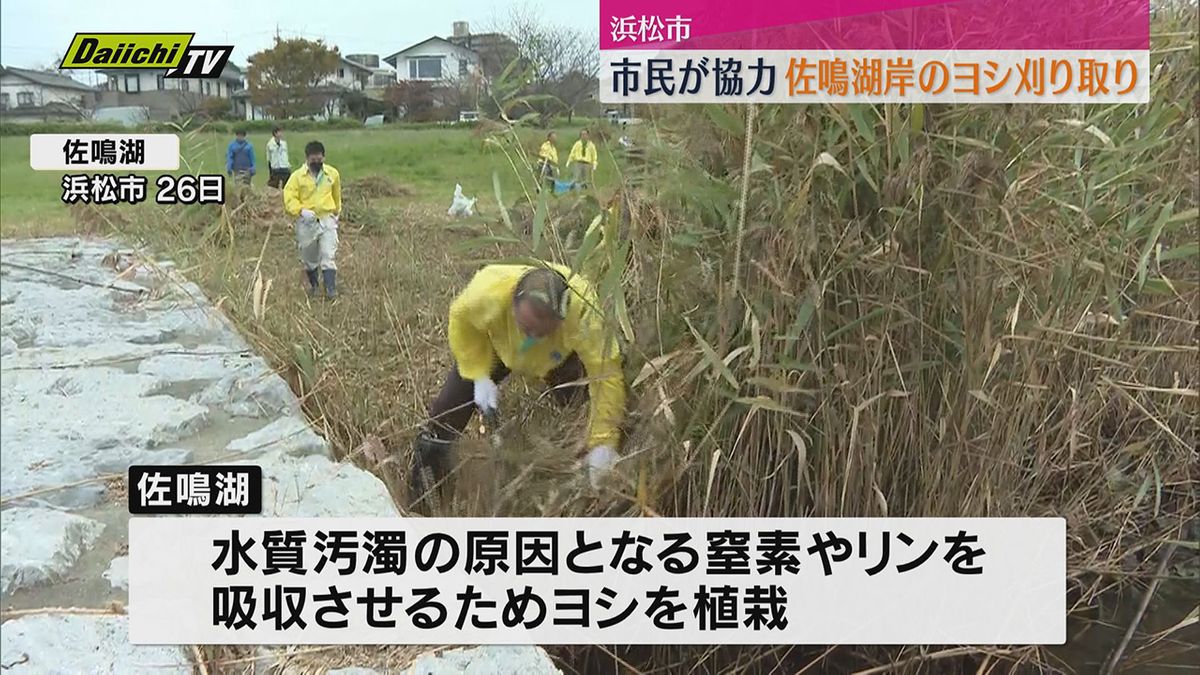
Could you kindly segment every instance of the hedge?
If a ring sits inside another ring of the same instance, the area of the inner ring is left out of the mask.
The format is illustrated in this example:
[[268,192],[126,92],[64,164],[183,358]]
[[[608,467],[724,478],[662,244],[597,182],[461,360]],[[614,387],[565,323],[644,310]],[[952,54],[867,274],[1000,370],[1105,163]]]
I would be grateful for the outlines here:
[[273,120],[235,121],[226,120],[204,121],[193,120],[189,123],[152,122],[128,127],[115,123],[77,122],[49,122],[27,123],[0,122],[0,136],[18,136],[39,133],[178,133],[182,127],[184,131],[200,128],[211,132],[233,134],[238,128],[253,133],[268,133],[278,124],[287,130],[298,131],[364,128],[363,122],[348,118],[333,118],[328,120],[285,120],[281,123]]
[[[0,136],[21,136],[33,134],[94,133],[175,133],[200,128],[213,133],[233,134],[237,129],[243,129],[250,133],[269,133],[278,124],[288,131],[302,131],[346,129],[385,129],[392,130],[407,129],[474,128],[479,122],[391,122],[377,127],[366,127],[361,121],[351,118],[332,118],[328,120],[293,119],[280,121],[271,120],[233,121],[228,120],[194,121],[190,124],[155,122],[128,127],[115,123],[75,122],[49,122],[27,123],[0,122]],[[576,117],[572,124],[567,125],[565,118],[556,118],[550,126],[572,128],[603,122],[603,119]]]

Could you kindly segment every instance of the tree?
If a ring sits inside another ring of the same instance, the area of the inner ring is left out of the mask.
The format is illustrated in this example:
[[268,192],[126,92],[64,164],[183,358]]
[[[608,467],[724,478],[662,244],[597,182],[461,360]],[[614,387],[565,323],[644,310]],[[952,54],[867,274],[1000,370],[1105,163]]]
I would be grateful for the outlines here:
[[359,91],[352,91],[345,94],[342,98],[343,114],[360,120],[364,120],[374,115],[387,113],[391,107],[390,102],[374,99]]
[[249,56],[247,78],[251,101],[276,118],[286,118],[320,113],[327,106],[329,93],[322,94],[321,81],[335,71],[340,60],[338,49],[326,46],[322,40],[312,41],[301,38],[284,39],[276,37],[274,47]]
[[432,83],[423,81],[401,81],[389,86],[385,98],[395,111],[397,116],[405,120],[418,122],[431,120],[435,99]]
[[546,23],[540,18],[543,14],[535,5],[512,5],[507,14],[493,20],[494,30],[505,34],[515,43],[519,58],[529,67],[530,79],[527,89],[528,94],[546,97],[538,106],[544,115],[558,107],[571,118],[576,110],[591,100],[596,92],[599,67],[599,51],[596,33]]
[[210,97],[202,100],[195,111],[197,113],[206,119],[213,120],[222,120],[232,117],[230,103],[228,99],[217,97]]
[[36,69],[46,72],[50,72],[62,74],[67,74],[60,66],[65,57],[65,52],[58,54],[47,63]]

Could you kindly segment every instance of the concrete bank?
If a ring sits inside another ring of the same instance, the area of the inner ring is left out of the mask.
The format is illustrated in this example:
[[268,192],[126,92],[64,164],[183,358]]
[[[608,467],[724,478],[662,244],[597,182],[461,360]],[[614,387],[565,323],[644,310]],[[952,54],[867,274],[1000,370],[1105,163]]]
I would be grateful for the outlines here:
[[[327,444],[308,424],[290,388],[211,305],[198,287],[178,276],[170,263],[148,263],[110,241],[61,238],[0,242],[0,456],[0,594],[9,617],[0,627],[0,647],[5,673],[192,673],[195,665],[191,647],[134,647],[127,643],[127,618],[120,612],[127,598],[127,514],[124,477],[129,465],[251,461],[264,467],[264,516],[399,516],[383,483],[370,473],[333,459]],[[547,656],[538,648],[478,648],[421,657],[402,672],[557,673]],[[256,672],[285,672],[269,650],[261,650]],[[90,613],[66,611],[62,608],[86,608]],[[377,672],[364,663],[358,673]]]

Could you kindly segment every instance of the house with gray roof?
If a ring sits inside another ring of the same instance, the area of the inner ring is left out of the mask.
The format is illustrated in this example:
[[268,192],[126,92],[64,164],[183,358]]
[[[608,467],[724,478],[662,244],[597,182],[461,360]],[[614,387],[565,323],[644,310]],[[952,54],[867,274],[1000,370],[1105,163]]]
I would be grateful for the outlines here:
[[80,120],[89,117],[96,106],[99,91],[68,76],[55,72],[0,66],[0,120],[8,122],[28,122]]

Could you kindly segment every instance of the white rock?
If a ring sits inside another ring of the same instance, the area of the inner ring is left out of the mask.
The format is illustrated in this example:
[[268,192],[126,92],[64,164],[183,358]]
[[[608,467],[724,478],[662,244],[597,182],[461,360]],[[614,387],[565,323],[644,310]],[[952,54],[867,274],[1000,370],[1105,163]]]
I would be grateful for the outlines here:
[[[16,283],[20,292],[5,308],[5,314],[13,314],[15,318],[4,322],[4,334],[10,334],[19,344],[30,342],[35,346],[57,347],[66,346],[86,346],[96,341],[98,334],[106,340],[146,344],[170,342],[184,337],[202,341],[221,326],[208,318],[208,312],[197,307],[189,311],[177,306],[157,311],[141,305],[138,296],[103,287],[85,286],[35,273],[24,273],[5,283]],[[84,263],[70,267],[71,276],[102,284],[110,284],[116,276],[111,269]],[[33,265],[46,268],[45,261]]]
[[170,382],[204,381],[217,380],[223,377],[231,370],[240,367],[237,355],[228,354],[228,350],[222,347],[209,345],[195,350],[178,350],[185,353],[172,353],[153,356],[140,362],[138,372]]
[[483,646],[479,647],[452,650],[435,655],[426,655],[417,660],[405,673],[412,675],[561,675],[561,670],[556,667],[546,652],[539,647],[527,646]]
[[[235,417],[272,417],[287,414],[301,415],[300,402],[284,380],[260,357],[239,358],[239,368],[229,372],[191,399],[201,405],[219,408]],[[229,339],[221,340],[227,350],[246,350],[244,345],[239,346],[240,339],[236,339],[236,333],[228,333]]]
[[[193,452],[205,457],[222,451],[191,437],[208,423],[210,410],[263,419],[267,426],[228,445],[245,453],[241,462],[264,466],[264,516],[399,516],[385,485],[377,477],[350,464],[332,462],[328,444],[305,421],[297,398],[261,357],[209,353],[199,356],[164,354],[168,351],[210,352],[251,349],[224,316],[214,310],[196,285],[176,277],[166,281],[140,269],[135,280],[168,292],[149,299],[5,267],[0,333],[5,351],[2,384],[0,495],[8,497],[125,471],[130,464],[187,463]],[[0,624],[4,665],[14,673],[191,673],[188,651],[175,647],[135,647],[129,644],[126,617],[34,615]],[[25,498],[2,512],[4,591],[40,580],[81,573],[80,551],[110,549],[121,543],[125,528],[104,528],[99,522],[25,502],[42,502],[79,507],[97,502],[105,485],[98,481]],[[70,239],[4,242],[4,259],[103,284],[112,283],[115,272],[99,263],[114,248],[112,243]],[[88,574],[103,587],[128,588],[128,559],[122,556]],[[207,382],[191,400],[161,394],[165,384]]]
[[0,593],[8,593],[17,589],[53,583],[62,580],[84,551],[92,546],[104,529],[103,524],[88,518],[48,508],[17,507],[4,510],[0,514],[4,536],[0,541]]
[[0,626],[0,646],[7,675],[26,674],[100,673],[150,675],[192,675],[193,666],[184,648],[172,646],[136,646],[129,643],[127,616],[33,615],[8,621]]
[[4,336],[12,339],[18,346],[25,345],[32,345],[38,334],[38,323],[27,316],[18,315],[15,309],[11,307],[3,312],[7,320],[3,320],[2,331]]
[[113,559],[108,568],[103,574],[103,577],[110,582],[111,586],[115,589],[128,589],[128,556],[121,556]]
[[253,363],[248,368],[225,376],[192,398],[194,402],[212,407],[217,407],[234,416],[258,418],[279,415],[301,415],[302,411],[298,400],[283,379],[263,365]]
[[332,669],[327,671],[327,675],[383,675],[378,671],[373,669],[356,667],[346,667],[348,668]]
[[180,448],[146,449],[129,449],[122,446],[105,451],[97,456],[94,465],[97,471],[104,474],[119,473],[127,473],[130,466],[137,465],[178,465],[187,464],[192,461],[193,452],[189,450]]
[[[0,437],[3,443],[3,461],[0,465],[0,495],[10,497],[47,487],[64,485],[101,475],[95,463],[147,448],[166,446],[195,433],[207,423],[208,408],[170,396],[144,396],[158,386],[159,380],[150,376],[126,372],[114,367],[81,368],[66,370],[26,370],[10,371],[6,368],[1,386],[4,414],[0,418]],[[55,504],[75,508],[94,504],[102,486],[86,485],[82,489],[58,490],[43,497]]]
[[272,453],[259,458],[238,463],[262,465],[264,480],[262,517],[341,517],[362,516],[395,517],[400,515],[386,487],[376,476],[349,463],[335,462],[324,456],[310,456],[299,458],[280,453]]
[[279,419],[256,431],[229,443],[226,448],[226,453],[252,454],[256,455],[277,452],[297,457],[313,455],[328,456],[328,446],[325,440],[316,434],[304,419],[294,416]]
[[0,338],[0,356],[4,355],[8,355],[17,351],[18,347],[17,342],[12,338],[8,336],[4,336],[3,338]]
[[23,350],[6,365],[7,368],[33,369],[51,367],[57,368],[63,373],[69,373],[76,367],[113,365],[112,366],[136,365],[138,359],[150,357],[157,353],[184,349],[181,345],[171,344],[148,345],[123,342],[109,342],[105,341],[77,347],[33,347]]

